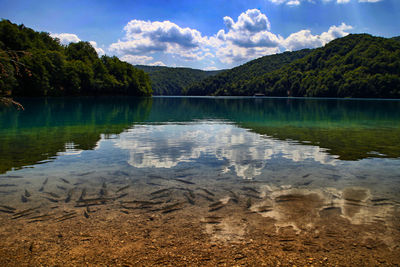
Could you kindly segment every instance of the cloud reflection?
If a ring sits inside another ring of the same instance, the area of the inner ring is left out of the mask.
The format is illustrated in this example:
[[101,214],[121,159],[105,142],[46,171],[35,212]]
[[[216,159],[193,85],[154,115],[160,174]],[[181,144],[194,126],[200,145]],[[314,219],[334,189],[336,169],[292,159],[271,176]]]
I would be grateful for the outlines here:
[[115,146],[125,150],[129,150],[130,156],[128,163],[132,166],[139,168],[173,168],[180,163],[189,162],[198,163],[209,162],[210,158],[224,166],[223,172],[233,172],[238,176],[248,180],[260,174],[267,165],[269,160],[276,157],[284,158],[297,162],[308,160],[313,160],[322,164],[336,165],[337,160],[320,147],[301,144],[291,141],[283,141],[260,135],[238,127],[232,124],[212,123],[203,123],[180,125],[173,124],[137,126],[121,134],[119,139],[114,140]]

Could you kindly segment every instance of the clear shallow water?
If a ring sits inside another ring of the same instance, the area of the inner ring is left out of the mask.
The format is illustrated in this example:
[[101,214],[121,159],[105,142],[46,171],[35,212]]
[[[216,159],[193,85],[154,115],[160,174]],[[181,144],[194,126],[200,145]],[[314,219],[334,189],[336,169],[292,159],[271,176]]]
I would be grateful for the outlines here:
[[[110,196],[119,197],[116,191],[129,184],[128,194],[120,199],[131,198],[149,200],[153,190],[167,188],[179,189],[178,185],[193,186],[191,190],[206,189],[222,196],[228,192],[246,191],[242,185],[251,184],[257,193],[246,197],[263,198],[267,195],[282,194],[288,190],[310,190],[326,196],[325,202],[340,207],[349,188],[362,190],[364,196],[356,199],[373,207],[380,198],[390,202],[363,213],[371,221],[374,212],[388,214],[387,205],[391,209],[397,206],[400,200],[400,101],[378,100],[295,99],[263,98],[152,98],[142,99],[124,97],[90,98],[20,99],[26,111],[4,108],[0,112],[0,205],[13,205],[21,209],[37,206],[50,206],[57,202],[69,204],[63,200],[73,193],[73,199],[77,200],[84,188],[88,198]],[[172,198],[185,200],[185,195],[174,193]]]

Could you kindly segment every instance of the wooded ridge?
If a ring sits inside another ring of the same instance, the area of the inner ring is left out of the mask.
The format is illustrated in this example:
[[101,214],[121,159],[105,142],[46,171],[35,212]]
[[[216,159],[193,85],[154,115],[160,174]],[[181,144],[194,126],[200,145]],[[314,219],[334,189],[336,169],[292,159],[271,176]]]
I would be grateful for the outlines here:
[[352,34],[332,41],[321,48],[300,50],[261,57],[229,70],[208,71],[186,68],[175,68],[160,66],[133,66],[114,57],[99,56],[89,42],[71,43],[65,46],[45,32],[37,32],[22,25],[16,25],[7,20],[0,20],[0,96],[48,96],[120,94],[125,95],[148,96],[154,93],[155,95],[244,96],[261,95],[274,96],[320,97],[400,98],[400,37],[387,38],[377,37],[366,34]]

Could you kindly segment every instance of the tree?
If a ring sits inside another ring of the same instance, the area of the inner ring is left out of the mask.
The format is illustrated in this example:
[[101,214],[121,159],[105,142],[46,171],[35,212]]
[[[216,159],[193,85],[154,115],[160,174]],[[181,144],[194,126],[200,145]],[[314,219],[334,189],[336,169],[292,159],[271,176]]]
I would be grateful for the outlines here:
[[13,24],[7,20],[1,20],[0,25],[0,96],[48,96],[110,94],[126,94],[142,96],[151,95],[152,91],[149,77],[142,70],[138,70],[128,63],[121,61],[117,58],[104,56],[100,59],[95,50],[89,42],[72,43],[67,46],[60,45],[59,40],[51,38],[48,33],[34,31],[22,25]]

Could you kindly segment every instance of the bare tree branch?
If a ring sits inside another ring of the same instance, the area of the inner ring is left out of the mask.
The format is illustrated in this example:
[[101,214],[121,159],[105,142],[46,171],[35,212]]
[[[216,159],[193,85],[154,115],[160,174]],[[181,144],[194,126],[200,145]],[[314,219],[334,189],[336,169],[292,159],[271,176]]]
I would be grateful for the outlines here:
[[0,97],[0,105],[10,106],[13,105],[18,109],[16,110],[24,110],[24,107],[19,103],[10,98],[6,97]]

